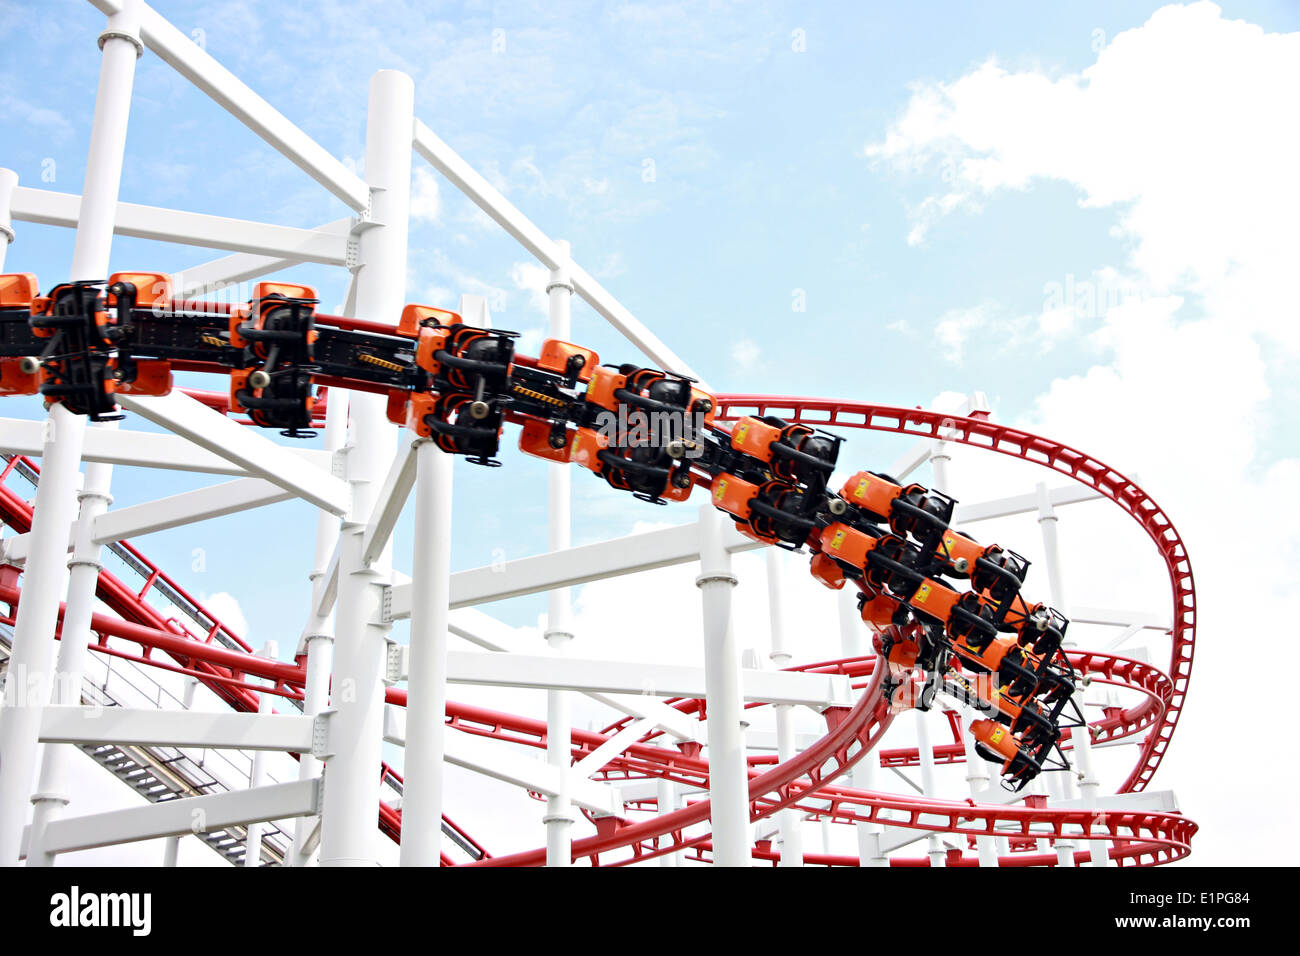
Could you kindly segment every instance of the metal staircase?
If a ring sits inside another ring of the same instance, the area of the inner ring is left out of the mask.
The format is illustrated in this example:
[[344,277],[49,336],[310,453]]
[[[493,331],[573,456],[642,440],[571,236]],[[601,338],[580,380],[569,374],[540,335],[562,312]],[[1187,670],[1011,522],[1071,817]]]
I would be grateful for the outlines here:
[[[225,777],[238,776],[239,764],[245,760],[251,765],[252,754],[236,750],[228,757],[215,751],[200,751],[197,756],[179,748],[107,744],[88,744],[79,746],[91,759],[151,803],[230,791],[235,788],[209,769],[209,763],[218,763]],[[243,866],[246,854],[246,828],[239,826],[193,835],[232,864]],[[283,865],[289,853],[292,836],[269,822],[264,830],[260,865]],[[88,676],[83,680],[82,702],[88,706],[115,707],[125,705],[107,691],[108,680],[100,683]],[[12,627],[0,623],[0,679],[7,671],[12,635]],[[118,662],[111,671],[120,683],[127,668],[138,672],[139,678],[154,683],[149,676],[129,662]]]

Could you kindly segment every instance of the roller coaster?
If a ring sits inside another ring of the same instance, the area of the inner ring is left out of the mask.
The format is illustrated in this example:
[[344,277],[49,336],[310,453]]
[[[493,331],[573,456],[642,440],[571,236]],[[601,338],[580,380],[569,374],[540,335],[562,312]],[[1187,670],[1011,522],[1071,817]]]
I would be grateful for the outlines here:
[[[829,431],[770,415],[737,415],[727,429],[718,423],[723,404],[684,375],[629,365],[602,365],[593,350],[548,338],[535,358],[514,352],[515,333],[468,326],[456,312],[409,304],[394,327],[317,313],[314,289],[277,282],[261,282],[246,307],[174,299],[165,273],[118,273],[103,282],[68,283],[39,296],[31,274],[0,275],[0,380],[9,395],[36,394],[98,422],[121,419],[114,395],[167,395],[176,369],[229,375],[227,409],[292,438],[313,438],[320,407],[319,386],[383,393],[391,421],[480,466],[495,466],[505,423],[519,425],[519,450],[557,464],[574,464],[652,505],[686,501],[698,484],[741,533],[767,545],[811,553],[811,573],[830,590],[854,585],[862,620],[872,632],[876,658],[843,668],[852,677],[872,676],[862,701],[872,705],[848,721],[865,747],[897,712],[931,708],[939,691],[984,715],[968,725],[976,755],[997,765],[1007,788],[1018,791],[1045,769],[1071,769],[1064,742],[1088,726],[1076,697],[1082,671],[1114,674],[1116,661],[1089,655],[1072,660],[1062,647],[1068,623],[1061,613],[1021,594],[1029,562],[998,544],[983,545],[950,527],[955,502],[950,496],[872,472],[856,472],[835,492],[831,478],[843,440]],[[751,783],[752,799],[767,812],[792,801],[767,798],[759,776]],[[1090,732],[1134,731],[1132,718]],[[1084,458],[1056,448],[1052,461]],[[1167,705],[1171,689],[1161,686],[1155,698]],[[708,783],[703,766],[692,783]]]
[[[799,862],[832,865],[1152,865],[1185,858],[1197,826],[1172,807],[1096,799],[1091,748],[1139,739],[1138,758],[1118,793],[1146,789],[1171,741],[1191,674],[1196,598],[1185,547],[1167,516],[1135,482],[1083,452],[973,413],[958,415],[850,401],[722,394],[707,387],[512,208],[417,121],[413,145],[546,263],[562,296],[578,289],[662,367],[602,363],[596,352],[553,333],[532,357],[517,350],[519,336],[434,304],[390,308],[391,288],[346,315],[326,314],[311,286],[267,279],[238,305],[203,298],[162,272],[96,273],[83,256],[70,281],[42,290],[32,273],[0,274],[0,396],[41,396],[51,420],[108,424],[101,445],[113,443],[112,423],[172,400],[157,420],[191,438],[222,421],[207,447],[278,484],[353,524],[357,554],[336,548],[331,565],[318,567],[313,607],[321,628],[331,602],[391,622],[392,587],[367,580],[345,601],[345,579],[372,575],[419,460],[421,490],[431,449],[485,468],[498,467],[506,428],[518,428],[518,450],[558,469],[571,465],[650,505],[684,504],[697,490],[745,544],[807,555],[811,576],[829,591],[853,595],[873,653],[787,669],[844,681],[856,697],[822,706],[827,732],[810,745],[775,758],[731,752],[740,785],[722,804],[722,753],[683,725],[721,727],[736,694],[672,697],[653,720],[638,711],[598,732],[443,700],[414,677],[434,672],[412,636],[409,689],[394,664],[376,706],[410,710],[408,736],[442,743],[429,726],[547,751],[549,758],[603,782],[654,781],[658,793],[634,792],[592,817],[597,833],[562,845],[562,858],[616,866],[659,859],[732,862],[738,858],[734,825],[781,814],[863,826],[876,842],[857,857],[799,852]],[[1033,463],[1070,477],[1126,512],[1153,542],[1168,572],[1172,596],[1169,666],[1073,645],[1066,615],[1026,592],[1027,558],[955,527],[958,502],[943,490],[866,469],[835,479],[846,428],[961,445]],[[105,540],[146,583],[131,587],[97,564],[98,542],[73,531],[73,565],[94,566],[93,591],[111,613],[84,613],[92,653],[178,674],[208,689],[242,718],[231,738],[301,755],[302,783],[327,788],[377,752],[378,740],[340,750],[327,681],[304,645],[291,663],[260,656],[122,537]],[[294,472],[283,454],[259,471],[241,436],[261,427],[298,440],[341,427],[371,432],[398,424],[410,437],[372,511]],[[29,454],[54,455],[60,425],[35,442],[7,441],[4,476],[36,484],[37,504],[0,485],[0,518],[24,541],[0,552],[0,593],[16,659],[36,612],[24,619],[20,567],[54,575],[63,548],[37,550],[42,490],[58,479],[44,479]],[[151,745],[203,736],[185,727],[108,739],[69,729],[72,709],[39,704],[29,740],[77,742],[105,766],[150,768],[145,798],[158,802],[214,799],[149,755]],[[243,860],[304,863],[323,839],[322,790],[286,790],[280,810],[234,813],[209,843],[232,859],[241,834],[256,852]],[[384,216],[405,216],[404,195],[379,172],[368,188],[290,137],[272,140],[363,213],[348,233],[347,265],[367,258],[400,279],[392,250],[369,238],[386,236]],[[882,793],[853,772],[858,765],[897,769],[965,762],[992,764],[1006,798],[957,801]],[[141,53],[146,42],[203,74],[209,64],[147,6],[107,2],[106,57]],[[443,865],[535,865],[557,859],[554,847],[496,856],[440,812],[435,815],[460,857],[438,850]],[[398,844],[429,784],[410,786],[385,762],[380,769],[379,829]],[[948,714],[953,742],[884,751],[880,740],[899,714],[934,710]],[[98,845],[53,811],[48,825],[39,811],[24,845],[47,855]],[[947,835],[961,844],[918,859],[888,855],[879,839],[884,829]],[[1093,789],[1081,805],[1049,806],[1039,785],[1053,775],[1089,780]],[[409,616],[426,620],[445,643],[446,601],[411,588]],[[1083,697],[1090,686],[1112,686],[1137,702],[1089,718]],[[409,80],[380,73],[371,106],[389,112]],[[248,121],[266,104],[226,76],[232,112]],[[314,815],[318,831],[265,834],[261,821]],[[223,376],[230,385],[217,393],[178,387],[178,372]],[[703,559],[700,587],[734,584],[725,559],[713,566]],[[769,830],[742,858],[778,861]],[[161,823],[128,823],[129,839],[174,832]],[[81,200],[118,212],[115,184]],[[347,859],[356,820],[329,855]],[[20,708],[3,709],[11,748]],[[152,602],[159,590],[181,615],[161,614]],[[348,395],[372,412],[346,420]],[[417,536],[438,524],[417,506]],[[358,652],[346,664],[368,675],[371,662]],[[279,698],[285,717],[268,718],[268,699]],[[75,581],[58,619],[72,618]],[[203,405],[212,419],[178,420]],[[83,210],[78,236],[96,227]],[[676,807],[676,792],[704,797]]]

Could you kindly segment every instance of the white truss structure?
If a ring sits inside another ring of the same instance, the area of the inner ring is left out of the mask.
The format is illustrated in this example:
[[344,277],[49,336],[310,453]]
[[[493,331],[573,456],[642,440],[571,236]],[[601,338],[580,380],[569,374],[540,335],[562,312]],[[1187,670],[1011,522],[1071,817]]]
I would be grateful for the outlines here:
[[[627,801],[657,795],[664,813],[688,796],[672,784],[597,782],[591,776],[638,737],[656,726],[677,741],[705,743],[710,759],[715,863],[747,865],[754,838],[779,841],[783,865],[801,865],[803,821],[790,809],[752,830],[747,814],[745,748],[771,749],[786,761],[809,741],[795,732],[794,710],[847,705],[853,698],[847,678],[773,670],[792,659],[783,631],[782,569],[776,551],[768,549],[772,667],[743,660],[731,624],[732,555],[757,548],[706,505],[693,523],[574,548],[570,540],[570,474],[550,468],[548,553],[451,574],[452,458],[387,422],[382,397],[332,392],[323,449],[286,449],[178,392],[164,398],[120,397],[123,407],[169,434],[94,425],[53,405],[47,423],[0,419],[0,451],[42,458],[33,529],[4,539],[0,559],[26,569],[8,665],[9,688],[24,679],[0,712],[0,864],[49,864],[58,853],[192,832],[196,812],[210,832],[247,833],[246,860],[341,866],[377,863],[375,809],[387,784],[377,773],[385,740],[405,747],[401,864],[436,866],[443,850],[443,764],[465,767],[543,795],[548,865],[568,865],[575,813],[619,814]],[[370,81],[364,177],[347,168],[147,5],[137,0],[90,0],[108,18],[84,193],[79,196],[23,187],[10,170],[0,170],[0,264],[18,221],[67,226],[76,236],[70,279],[103,278],[114,233],[220,250],[224,255],[177,276],[177,295],[195,295],[307,261],[350,269],[349,316],[391,324],[403,306],[412,156],[426,160],[549,270],[550,335],[569,339],[571,296],[580,296],[657,366],[690,373],[689,367],[571,257],[568,243],[549,238],[413,114],[414,83],[404,74],[383,70]],[[123,539],[296,498],[320,511],[308,620],[298,648],[307,654],[308,689],[301,714],[222,714],[188,710],[190,701],[140,687],[152,679],[137,665],[87,662],[85,641],[63,640],[55,660],[54,618],[66,593],[65,634],[87,634],[106,548]],[[136,59],[148,49],[355,211],[351,218],[303,229],[119,202],[118,194]],[[628,664],[573,656],[570,588],[599,579],[698,562],[704,601],[705,666]],[[210,751],[225,763],[220,791],[110,813],[65,807],[70,753],[76,750],[171,748],[179,774]],[[550,746],[543,762],[445,728],[448,683],[546,689]],[[1054,604],[1063,604],[1055,536],[1057,508],[1100,497],[1084,487],[1039,487],[1030,493],[961,507],[964,523],[1032,513],[1042,526]],[[116,464],[228,476],[224,482],[131,507],[111,508],[109,493]],[[570,703],[573,694],[587,695],[634,718],[629,727],[574,767],[569,760]],[[479,608],[497,600],[547,592],[549,653],[520,646],[511,631]],[[942,839],[912,830],[861,824],[861,861],[881,865],[893,849],[925,839],[932,861],[942,864]],[[1136,612],[1074,607],[1072,618],[1115,627],[1117,645],[1144,628],[1169,630],[1168,619]],[[948,489],[946,443],[925,440],[908,451],[891,470],[900,479],[929,462],[939,489]],[[414,495],[417,527],[409,579],[392,569],[392,531],[404,504]],[[1079,796],[1065,789],[1053,797],[1085,806],[1171,804],[1167,794],[1101,799],[1083,753]],[[746,732],[742,708],[748,700],[774,704],[777,733]],[[1006,801],[977,759],[969,764],[970,793],[985,801]],[[935,793],[934,764],[925,715],[919,715],[922,791]],[[705,725],[662,703],[669,695],[707,698]],[[864,653],[862,628],[845,605],[845,654]],[[855,787],[880,787],[878,761],[863,761],[852,773]],[[409,709],[385,706],[384,687],[406,680]],[[410,619],[410,648],[389,642],[392,621]],[[996,862],[996,837],[980,837],[980,860]],[[449,633],[476,643],[479,652],[450,652]],[[86,703],[83,684],[112,705]],[[264,822],[293,820],[292,832]]]

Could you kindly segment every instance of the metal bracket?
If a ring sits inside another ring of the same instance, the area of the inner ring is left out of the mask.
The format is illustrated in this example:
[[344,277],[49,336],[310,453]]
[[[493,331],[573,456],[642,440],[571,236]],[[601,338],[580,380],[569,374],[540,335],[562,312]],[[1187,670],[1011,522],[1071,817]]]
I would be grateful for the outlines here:
[[[409,647],[390,640],[386,644],[386,652],[385,683],[391,685],[407,678],[409,670]],[[385,588],[387,593],[391,588]]]
[[334,756],[334,752],[330,748],[329,718],[336,712],[332,709],[325,709],[313,717],[311,755],[322,760],[326,760]]
[[729,584],[735,586],[739,583],[736,576],[730,573],[726,573],[710,572],[697,576],[695,583],[699,588],[706,584],[720,582]]
[[355,273],[360,267],[359,246],[359,237],[361,233],[382,224],[372,218],[373,202],[375,193],[380,190],[372,185],[369,190],[366,208],[360,212],[358,216],[353,217],[346,242],[345,259],[346,268]]
[[336,478],[343,480],[347,480],[347,454],[353,446],[347,445],[336,450],[332,453],[331,460],[331,475]]
[[393,587],[390,585],[382,585],[382,592],[379,623],[384,624],[389,624],[393,623]]
[[138,36],[127,32],[109,29],[101,33],[98,38],[98,48],[102,51],[107,40],[114,38],[127,40],[135,47],[137,59],[142,58],[144,51],[144,44]]

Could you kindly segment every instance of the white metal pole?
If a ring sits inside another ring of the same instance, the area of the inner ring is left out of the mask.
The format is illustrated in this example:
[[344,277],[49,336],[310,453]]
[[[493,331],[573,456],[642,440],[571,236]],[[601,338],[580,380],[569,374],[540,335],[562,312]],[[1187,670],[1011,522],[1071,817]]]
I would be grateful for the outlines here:
[[[846,658],[856,658],[868,655],[867,629],[861,618],[856,601],[856,590],[850,590],[847,586],[837,594],[838,614],[842,656]],[[860,822],[855,825],[860,866],[881,866],[880,836],[883,829],[880,825]],[[852,787],[863,790],[870,790],[874,785],[878,758],[873,752],[857,762],[849,772],[849,780]]]
[[[322,616],[312,607],[302,640],[306,661],[303,714],[314,717],[327,708],[334,641],[334,609]],[[324,450],[336,455],[346,444],[350,392],[332,388],[327,394],[325,425],[323,437]],[[340,520],[322,509],[318,514],[316,545],[313,569],[309,577],[313,590],[328,571],[328,565],[340,539]],[[316,854],[309,847],[312,835],[320,825],[319,816],[298,817],[294,824],[294,837],[289,859],[291,866],[308,866]],[[311,753],[302,753],[299,760],[298,780],[319,778],[322,771],[321,761]]]
[[[987,762],[976,753],[974,737],[968,732],[969,724],[978,717],[972,709],[967,708],[965,714],[965,726],[961,735],[965,749],[966,775],[970,796],[974,799],[990,786],[990,776]],[[996,867],[1000,864],[994,836],[976,836],[976,842],[979,865],[983,867]]]
[[[40,709],[49,701],[54,652],[53,643],[59,602],[64,586],[69,538],[75,506],[74,496],[86,422],[57,404],[50,409],[42,453],[42,474],[37,490],[30,551],[25,570],[23,594],[15,623],[4,708],[0,709],[0,865],[17,865],[38,750]],[[100,43],[103,51],[94,118],[70,275],[73,280],[106,278],[119,190],[136,60],[144,48],[138,38],[139,0],[125,0],[120,11],[110,16]]]
[[[334,636],[330,633],[314,633],[305,638],[306,666],[303,708],[304,715],[316,716],[328,707],[330,676],[332,667]],[[320,824],[319,816],[306,816],[296,819],[290,866],[308,866],[314,855],[314,849],[309,847],[312,834]],[[310,753],[302,753],[299,762],[299,780],[319,778],[322,772],[321,761]]]
[[715,864],[723,866],[750,866],[752,858],[749,837],[748,773],[745,752],[739,654],[732,625],[731,589],[738,583],[731,570],[730,555],[722,544],[722,518],[710,504],[700,508],[701,572],[696,581],[702,593],[704,627],[707,739],[709,754],[711,815]]
[[[571,694],[560,690],[547,690],[547,761],[560,770],[560,793],[548,797],[544,820],[546,831],[548,866],[569,866],[572,858],[572,828],[575,818],[570,795],[571,739]],[[555,244],[560,260],[549,274],[547,288],[550,337],[566,341],[571,338],[571,304],[573,289],[570,273],[570,243],[559,239]],[[554,552],[566,550],[571,546],[571,470],[565,467],[550,467],[548,477],[548,550]],[[548,617],[545,638],[553,653],[563,654],[573,637],[570,588],[550,590],[548,597]]]
[[[932,797],[936,795],[936,787],[934,753],[929,724],[930,713],[917,709],[913,711],[919,755],[923,796]],[[946,863],[946,853],[938,833],[931,833],[927,838],[927,852],[931,867],[944,867]]]
[[[780,548],[770,547],[765,550],[765,564],[767,577],[771,647],[769,656],[775,668],[782,669],[790,665],[792,656],[786,646],[784,610],[784,583]],[[778,819],[781,847],[779,865],[785,867],[803,867],[802,820],[800,812],[791,808],[780,811]],[[793,704],[776,704],[775,712],[778,758],[782,764],[792,760],[797,754],[792,712]]]
[[[657,782],[657,815],[667,815],[678,809],[677,785],[670,780],[661,777]],[[681,853],[673,852],[664,854],[658,858],[660,867],[676,867],[680,865],[679,858]]]
[[[1069,799],[1069,795],[1064,783],[1065,779],[1063,773],[1048,774],[1049,804]],[[1069,839],[1055,840],[1055,847],[1059,866],[1068,867],[1075,867],[1074,856],[1074,843]]]
[[[265,828],[265,821],[255,821],[247,824],[246,833],[244,867],[260,867],[262,851],[262,839]],[[249,784],[250,790],[266,786],[269,779],[266,768],[267,752],[261,749],[254,751]],[[258,714],[269,715],[273,714],[273,701],[274,695],[263,692],[258,694],[259,700]],[[278,644],[271,640],[265,644],[259,656],[273,660],[278,657]],[[273,682],[267,680],[268,686],[273,686]]]
[[[1094,811],[1093,825],[1102,828],[1105,814],[1097,812],[1100,784],[1095,768],[1090,730],[1086,724],[1082,727],[1073,729],[1072,736],[1080,798],[1085,809]],[[1086,842],[1089,850],[1091,867],[1105,867],[1110,864],[1107,840],[1091,840]],[[1086,716],[1085,699],[1087,685],[1081,683],[1073,696],[1079,708]]]
[[[94,539],[94,523],[107,509],[112,499],[109,493],[113,466],[105,463],[90,463],[87,468],[80,496],[80,513],[74,528],[67,598],[58,652],[52,703],[68,706],[80,706],[82,702],[82,685],[87,647],[92,638],[90,627],[96,599],[96,587],[102,566],[100,545]],[[70,799],[67,792],[71,764],[78,749],[72,744],[50,744],[44,748],[37,792],[33,796],[33,818],[27,854],[27,866],[53,866],[55,855],[45,852],[45,835],[48,824],[61,816]],[[94,427],[115,431],[117,422],[107,422]]]
[[1036,493],[1038,504],[1038,519],[1043,540],[1045,560],[1049,581],[1049,595],[1054,607],[1068,617],[1066,602],[1066,595],[1059,558],[1058,519],[1045,482],[1036,484]]
[[[390,626],[382,612],[391,544],[374,568],[363,561],[364,528],[396,448],[395,429],[386,420],[386,401],[382,396],[358,393],[350,402],[351,424],[347,471],[353,490],[353,507],[341,534],[333,683],[331,696],[330,751],[325,768],[320,861],[322,866],[378,865],[376,817],[380,797],[386,639]],[[358,236],[360,270],[356,277],[356,310],[359,318],[395,325],[405,294],[414,85],[410,77],[397,71],[380,71],[371,79],[368,108],[365,172],[372,194],[371,219],[376,223]]]
[[[166,868],[178,866],[181,836],[172,836],[165,839],[164,848],[164,857],[162,866]],[[194,677],[187,677],[185,681],[185,688],[183,693],[182,702],[183,709],[187,711],[192,710],[198,683]]]
[[16,172],[7,168],[0,168],[0,272],[3,271],[8,247],[16,238],[11,219],[11,203],[13,190],[18,186],[18,177]]
[[404,763],[401,859],[402,866],[439,866],[442,840],[443,766],[445,748],[446,692],[452,513],[452,458],[431,441],[419,440],[417,446],[417,475],[415,487],[415,539],[412,575],[412,601],[408,679],[407,728]]

